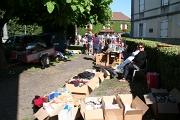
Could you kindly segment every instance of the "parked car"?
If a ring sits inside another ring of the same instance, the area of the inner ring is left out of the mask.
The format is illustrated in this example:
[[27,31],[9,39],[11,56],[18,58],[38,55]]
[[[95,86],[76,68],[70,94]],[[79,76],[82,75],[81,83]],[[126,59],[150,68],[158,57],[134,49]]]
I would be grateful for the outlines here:
[[45,48],[46,46],[46,45],[42,37],[37,35],[15,35],[13,36],[8,39],[7,40],[3,45],[3,48],[5,55],[9,55],[11,50],[19,50],[32,49],[38,44],[40,44],[44,46]]
[[121,37],[131,37],[131,34],[127,33],[123,33],[122,35],[121,33]]
[[56,47],[54,48],[58,51],[60,51],[65,52],[63,51],[67,48],[68,44],[68,41],[67,41],[65,36],[63,32],[56,32],[52,33],[46,33],[40,34],[44,40],[44,41],[48,47]]

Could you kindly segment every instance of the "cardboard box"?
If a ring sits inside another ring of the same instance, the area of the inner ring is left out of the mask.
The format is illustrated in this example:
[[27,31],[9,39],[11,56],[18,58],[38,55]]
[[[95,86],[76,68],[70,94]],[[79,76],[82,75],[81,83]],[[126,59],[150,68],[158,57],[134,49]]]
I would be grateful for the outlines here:
[[57,116],[60,111],[62,110],[65,105],[61,104],[57,104],[57,105],[51,113],[49,113],[42,107],[33,115],[39,120],[45,120],[43,119],[50,120],[57,120],[58,118],[58,116]]
[[[144,95],[144,96],[146,103],[146,104],[151,105],[153,111],[156,119],[163,119],[161,120],[170,119],[175,119],[179,118],[179,112],[178,103],[180,103],[180,91],[175,88],[168,93],[169,92],[165,89],[159,89],[151,88],[151,93]],[[173,95],[171,96],[175,99],[174,103],[160,103],[156,102],[155,98],[157,97],[155,96],[170,96],[168,95]]]
[[85,120],[104,120],[103,114],[103,110],[101,109],[89,110],[85,110],[86,104],[85,103],[85,99],[82,99],[81,102],[81,109],[80,110],[81,114],[84,119]]
[[105,78],[104,77],[104,73],[102,72],[96,72],[95,76],[99,77],[101,84],[103,82]]
[[[55,108],[50,114],[42,107],[33,115],[39,120],[60,120],[59,117],[60,116],[62,117],[62,113],[61,115],[60,114],[63,109],[67,104],[66,105],[60,104],[58,104]],[[74,119],[79,117],[80,116],[79,111],[79,107],[78,106],[76,107],[73,106],[73,109],[71,109],[70,113],[74,113],[70,115],[72,116],[71,117]],[[72,107],[73,102],[71,105]]]
[[107,80],[111,79],[111,74],[109,73],[110,72],[105,69],[106,73],[107,73],[107,77],[104,79],[109,79]]
[[[102,101],[102,106],[105,120],[123,120],[123,112],[124,108],[119,98],[117,98],[114,96],[103,96]],[[106,105],[107,103],[118,104],[119,108],[106,109],[105,103]]]
[[101,65],[106,66],[107,60],[107,55],[106,55],[102,53],[100,54],[96,54],[96,64],[100,64]]
[[74,120],[75,119],[74,110],[74,104],[72,103],[68,103],[62,108],[64,109],[60,109],[62,110],[58,113],[58,120]]
[[92,91],[93,90],[97,87],[97,85],[99,82],[99,77],[96,76],[94,77],[90,80],[89,81],[88,85],[84,85],[81,87],[77,86],[76,88],[74,85],[75,84],[70,84],[66,83],[65,86],[68,91],[72,93],[71,94],[75,95],[75,97],[84,98],[89,96],[89,95]]
[[[124,120],[142,120],[142,116],[145,114],[149,107],[137,96],[133,99],[133,98],[132,94],[120,94],[119,93],[118,98],[119,96],[123,104],[124,108],[123,115],[124,113]],[[129,104],[132,109],[133,107],[133,110],[128,110],[130,109],[125,108],[125,104]]]

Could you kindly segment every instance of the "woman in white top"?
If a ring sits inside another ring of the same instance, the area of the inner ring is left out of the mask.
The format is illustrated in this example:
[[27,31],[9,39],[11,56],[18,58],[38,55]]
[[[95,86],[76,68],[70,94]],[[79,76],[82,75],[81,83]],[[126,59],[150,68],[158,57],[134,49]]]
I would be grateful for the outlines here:
[[137,47],[136,51],[135,51],[130,55],[132,56],[130,56],[118,66],[116,70],[113,71],[117,72],[121,72],[125,65],[129,64],[130,63],[131,63],[134,58],[139,52],[139,48]]
[[86,54],[87,54],[87,38],[84,34],[81,39],[81,40],[83,47],[83,52],[81,53]]

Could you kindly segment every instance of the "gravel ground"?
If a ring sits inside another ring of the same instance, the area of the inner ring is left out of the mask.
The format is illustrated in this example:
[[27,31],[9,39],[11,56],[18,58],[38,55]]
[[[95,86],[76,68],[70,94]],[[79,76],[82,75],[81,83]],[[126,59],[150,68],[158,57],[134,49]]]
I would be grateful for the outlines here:
[[61,62],[55,65],[45,69],[40,69],[23,71],[22,73],[16,73],[13,75],[11,75],[0,77],[0,89],[1,93],[0,106],[0,120],[26,120],[33,119],[32,100],[35,96],[36,95],[44,96],[44,95],[57,90],[57,88],[63,87],[65,83],[65,81],[77,74],[82,72],[86,69],[91,69],[92,67],[92,60],[93,56],[89,56],[81,54],[74,58],[66,62]]

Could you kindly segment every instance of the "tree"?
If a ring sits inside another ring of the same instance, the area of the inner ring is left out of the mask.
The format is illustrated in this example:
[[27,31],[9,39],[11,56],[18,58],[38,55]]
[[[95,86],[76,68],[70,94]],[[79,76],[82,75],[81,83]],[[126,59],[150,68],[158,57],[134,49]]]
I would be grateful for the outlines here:
[[[49,24],[51,28],[52,27],[57,26],[63,26],[65,32],[69,25],[75,25],[82,26],[88,23],[95,23],[93,24],[99,23],[97,22],[103,23],[112,17],[112,12],[109,5],[114,1],[112,0],[57,0],[53,1],[45,0],[28,0],[24,1],[20,0],[2,0],[0,6],[0,11],[1,15],[0,22],[0,27],[3,28],[4,24],[8,22],[11,19],[15,18],[19,18],[18,22],[21,24],[28,25],[32,25],[33,23],[37,23],[38,25],[42,25]],[[0,53],[1,57],[0,62],[0,67],[7,65],[3,51],[2,40],[0,43]]]
[[36,35],[42,33],[42,26],[37,26],[39,25],[35,23],[31,25],[27,25],[19,24],[18,22],[18,18],[13,19],[9,20],[8,24],[7,22],[8,31],[8,35],[9,37],[16,34],[27,35]]

